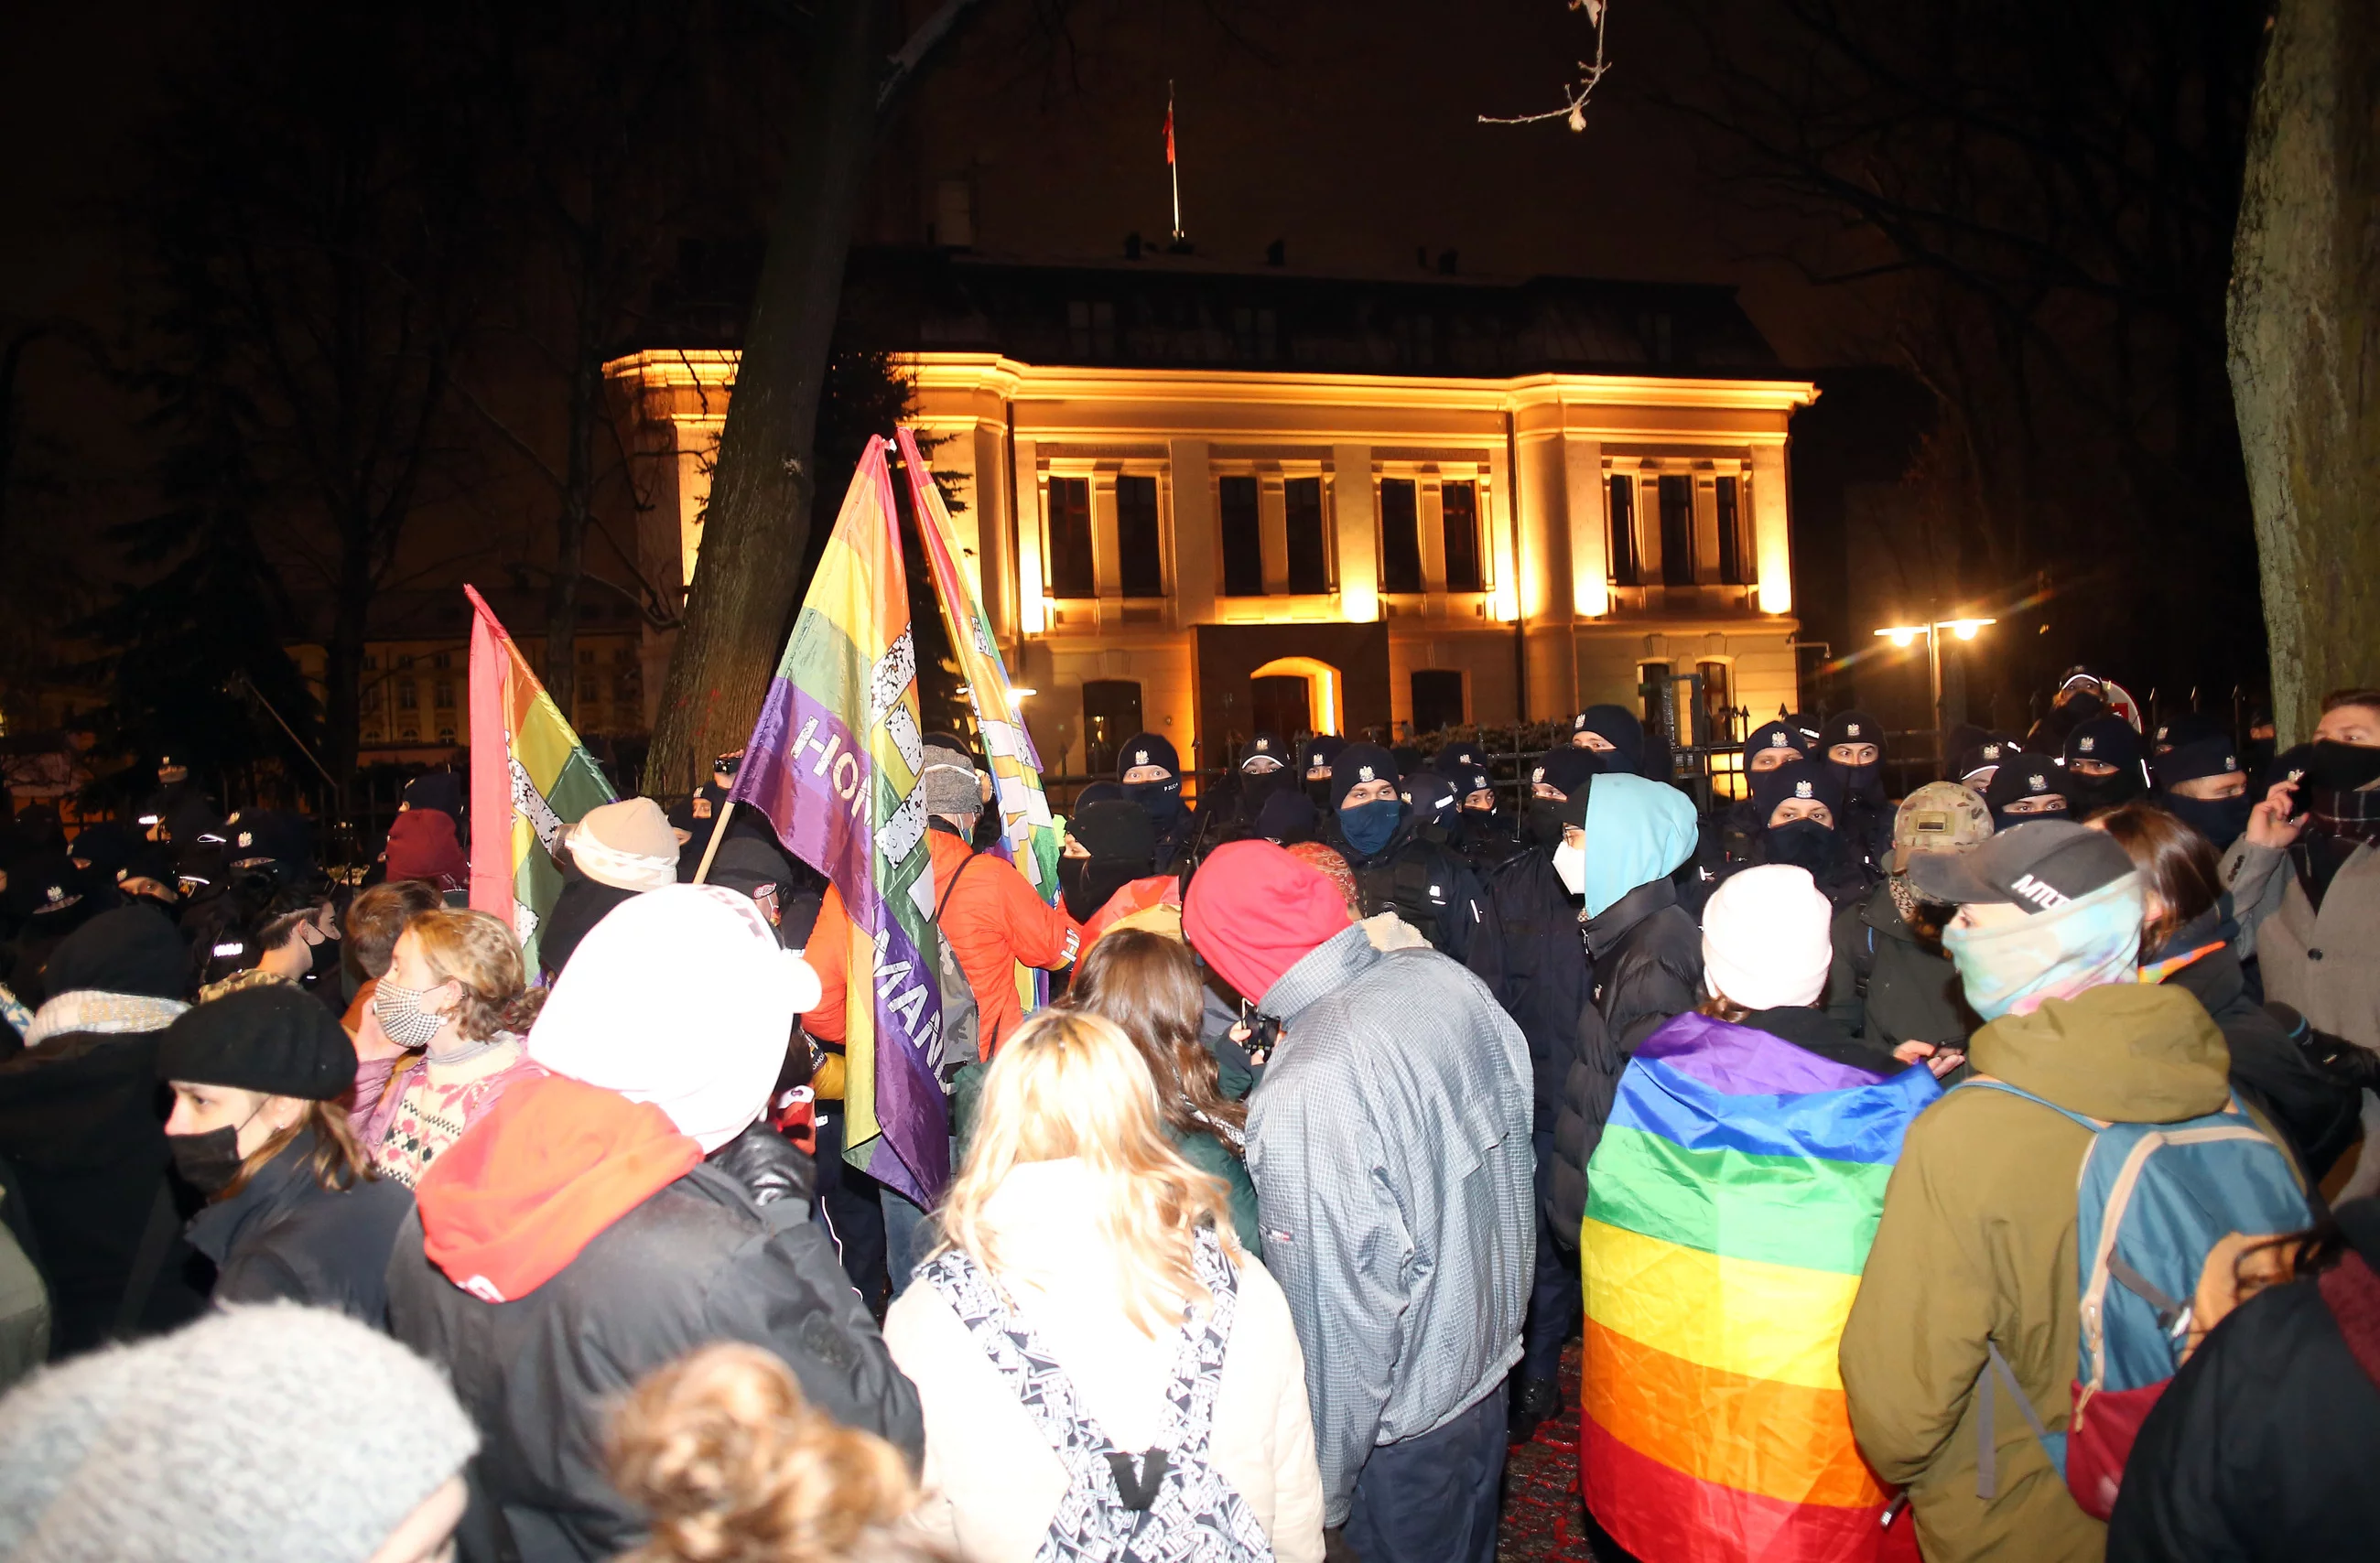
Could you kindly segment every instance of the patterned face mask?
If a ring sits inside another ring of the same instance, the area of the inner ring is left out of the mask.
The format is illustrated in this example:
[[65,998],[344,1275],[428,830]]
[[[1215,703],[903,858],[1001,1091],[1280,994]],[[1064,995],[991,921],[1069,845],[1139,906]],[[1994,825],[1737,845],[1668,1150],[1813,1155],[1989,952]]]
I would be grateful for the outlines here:
[[374,991],[373,1007],[382,1028],[390,1039],[407,1050],[426,1048],[446,1023],[448,1016],[424,1008],[422,1001],[431,988],[407,988],[383,977]]
[[1958,968],[1969,1004],[1986,1021],[2034,1012],[2048,1000],[2071,998],[2092,987],[2131,980],[2137,968],[2143,899],[2140,878],[2135,872],[2058,907],[2001,927],[1985,928],[1954,923],[1944,930],[1941,942]]

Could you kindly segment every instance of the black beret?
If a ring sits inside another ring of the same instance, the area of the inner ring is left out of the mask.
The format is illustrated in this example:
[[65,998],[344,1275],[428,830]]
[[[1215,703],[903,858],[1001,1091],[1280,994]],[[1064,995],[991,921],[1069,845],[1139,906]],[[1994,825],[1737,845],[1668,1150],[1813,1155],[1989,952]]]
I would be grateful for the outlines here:
[[157,1057],[160,1078],[239,1088],[315,1101],[335,1100],[353,1085],[358,1067],[354,1047],[326,1006],[297,987],[281,983],[260,983],[195,1007],[176,1019],[162,1036]]

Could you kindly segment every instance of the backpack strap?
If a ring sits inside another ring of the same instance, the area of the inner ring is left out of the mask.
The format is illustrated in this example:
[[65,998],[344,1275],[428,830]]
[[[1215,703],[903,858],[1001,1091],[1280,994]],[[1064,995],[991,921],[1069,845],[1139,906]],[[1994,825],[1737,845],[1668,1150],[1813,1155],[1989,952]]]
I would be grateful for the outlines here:
[[2016,1402],[2026,1424],[2053,1467],[2063,1475],[2063,1436],[2051,1435],[2016,1378],[2012,1369],[1995,1340],[1987,1339],[1987,1361],[1977,1381],[1978,1469],[1976,1493],[1979,1499],[1990,1502],[1998,1496],[1995,1424],[1996,1388],[2003,1382]]
[[964,860],[953,872],[949,881],[943,888],[934,908],[933,918],[938,927],[948,902],[966,870],[983,854],[971,851],[969,856]]
[[2095,1134],[2107,1126],[2001,1080],[1970,1079],[1952,1088],[1958,1090],[1975,1088],[1999,1091],[2036,1104],[2058,1113]]

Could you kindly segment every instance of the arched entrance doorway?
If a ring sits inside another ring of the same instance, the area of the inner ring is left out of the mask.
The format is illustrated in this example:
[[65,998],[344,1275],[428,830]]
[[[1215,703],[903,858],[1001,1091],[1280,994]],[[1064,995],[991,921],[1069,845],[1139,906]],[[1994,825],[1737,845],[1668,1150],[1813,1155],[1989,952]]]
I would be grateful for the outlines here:
[[1286,737],[1304,731],[1337,734],[1344,728],[1343,682],[1339,669],[1311,657],[1294,656],[1276,659],[1251,671],[1253,724],[1258,729],[1275,732]]

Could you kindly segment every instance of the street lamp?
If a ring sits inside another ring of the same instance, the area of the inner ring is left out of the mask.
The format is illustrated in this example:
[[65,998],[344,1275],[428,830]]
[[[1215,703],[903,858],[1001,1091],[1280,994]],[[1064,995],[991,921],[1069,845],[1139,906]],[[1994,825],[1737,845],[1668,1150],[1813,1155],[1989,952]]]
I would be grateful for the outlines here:
[[1981,629],[1997,622],[1993,617],[1970,617],[1924,624],[1888,626],[1873,631],[1876,636],[1888,638],[1896,648],[1909,648],[1920,635],[1927,641],[1929,683],[1937,764],[1946,773],[1954,757],[1945,754],[1946,737],[1943,717],[1943,693],[1939,640],[1941,632],[1948,630],[1959,640],[1973,642]]

